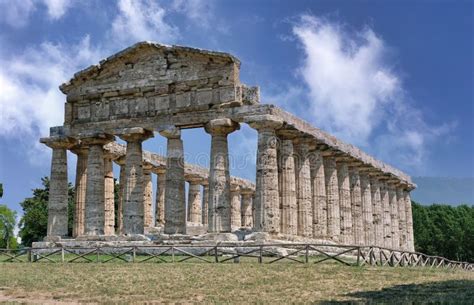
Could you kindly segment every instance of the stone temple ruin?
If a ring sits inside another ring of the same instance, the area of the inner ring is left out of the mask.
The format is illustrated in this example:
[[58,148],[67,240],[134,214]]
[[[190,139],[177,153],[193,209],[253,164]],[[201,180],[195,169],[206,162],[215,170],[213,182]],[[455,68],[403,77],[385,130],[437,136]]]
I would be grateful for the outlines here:
[[[409,193],[415,186],[408,175],[375,159],[352,145],[343,142],[274,105],[259,103],[259,87],[248,87],[239,81],[240,61],[230,54],[177,46],[168,46],[142,41],[76,74],[70,81],[59,87],[66,96],[64,126],[51,128],[49,137],[40,140],[52,149],[52,155],[47,237],[36,245],[65,243],[104,242],[131,242],[156,243],[201,240],[212,242],[238,240],[252,242],[278,241],[299,242],[323,241],[330,243],[377,246],[406,251],[414,251],[412,213]],[[245,123],[258,131],[256,183],[230,176],[227,136]],[[202,128],[211,136],[210,169],[184,163],[181,129]],[[67,150],[77,154],[75,210],[73,236],[68,236],[68,201]],[[167,156],[162,156],[142,150],[142,143],[159,134],[167,139]],[[115,211],[113,161],[120,166],[120,196]],[[157,193],[153,202],[151,174],[157,174]],[[126,146],[114,142],[116,136],[125,141]]]

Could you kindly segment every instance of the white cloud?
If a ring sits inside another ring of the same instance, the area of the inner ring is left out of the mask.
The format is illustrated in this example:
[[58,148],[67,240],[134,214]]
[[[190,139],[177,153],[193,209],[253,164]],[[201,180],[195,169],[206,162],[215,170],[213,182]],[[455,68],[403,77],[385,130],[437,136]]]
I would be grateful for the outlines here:
[[119,42],[125,44],[129,44],[145,40],[154,40],[165,43],[171,43],[176,41],[179,36],[179,32],[178,28],[169,23],[165,19],[168,12],[155,1],[145,0],[139,0],[135,1],[127,0],[120,0],[118,4],[119,13],[112,22],[112,36]]
[[29,155],[34,162],[42,158],[36,154],[39,148],[38,138],[49,134],[49,127],[62,125],[63,119],[65,96],[59,91],[58,86],[70,78],[74,72],[87,66],[91,63],[97,62],[100,58],[100,51],[91,47],[89,37],[85,36],[77,45],[65,45],[46,42],[37,47],[27,49],[24,53],[9,56],[0,59],[0,93],[0,136],[13,139],[20,139],[28,148],[32,148]]
[[332,133],[349,142],[366,148],[370,147],[380,157],[386,161],[404,167],[421,166],[427,151],[426,146],[439,136],[450,131],[455,125],[432,126],[425,121],[421,112],[414,108],[399,76],[392,70],[387,57],[389,50],[384,41],[369,28],[350,33],[343,25],[309,15],[303,15],[293,27],[293,33],[304,50],[305,56],[298,71],[309,89],[310,119],[315,125]]
[[74,3],[73,1],[67,0],[43,0],[47,8],[48,15],[51,19],[56,20],[61,18]]
[[205,27],[209,27],[210,23],[210,20],[213,16],[213,8],[212,10],[213,1],[207,0],[174,0],[171,5],[171,8],[178,12],[183,14],[195,24],[199,26]]
[[34,11],[35,5],[32,0],[13,1],[5,0],[0,0],[0,23],[2,22],[12,27],[16,28],[20,28],[26,26],[28,22],[30,14]]

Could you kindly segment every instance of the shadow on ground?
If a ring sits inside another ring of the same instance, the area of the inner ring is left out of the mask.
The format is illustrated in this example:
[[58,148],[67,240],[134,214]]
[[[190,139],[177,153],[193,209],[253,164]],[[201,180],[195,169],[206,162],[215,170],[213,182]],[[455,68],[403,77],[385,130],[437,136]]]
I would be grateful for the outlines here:
[[324,301],[320,304],[411,304],[470,304],[474,304],[474,280],[449,280],[451,281],[436,282],[420,284],[413,284],[399,285],[374,291],[363,291],[351,293],[343,295],[351,300],[349,301]]

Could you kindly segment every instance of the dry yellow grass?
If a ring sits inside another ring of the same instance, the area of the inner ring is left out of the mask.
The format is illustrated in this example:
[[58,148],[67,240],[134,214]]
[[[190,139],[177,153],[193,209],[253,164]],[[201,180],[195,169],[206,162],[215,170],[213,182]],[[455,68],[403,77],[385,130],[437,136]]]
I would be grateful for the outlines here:
[[474,297],[474,272],[431,269],[427,268],[349,267],[333,263],[303,265],[286,263],[267,265],[260,265],[256,263],[224,264],[182,263],[178,264],[134,263],[93,264],[4,263],[0,265],[0,300],[43,303],[66,302],[127,303],[134,302],[158,303],[162,302],[247,303],[334,303],[352,301],[363,303],[369,302],[402,303],[412,302],[416,304],[424,302],[439,303],[446,302],[472,304]]

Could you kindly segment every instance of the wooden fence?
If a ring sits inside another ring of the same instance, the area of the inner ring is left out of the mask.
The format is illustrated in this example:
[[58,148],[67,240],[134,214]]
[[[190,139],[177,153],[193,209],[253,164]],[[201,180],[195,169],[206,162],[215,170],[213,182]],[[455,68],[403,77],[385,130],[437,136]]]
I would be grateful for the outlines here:
[[166,263],[196,262],[209,263],[224,263],[257,262],[263,264],[270,264],[278,262],[288,262],[306,264],[317,264],[327,261],[331,261],[350,266],[366,266],[415,267],[444,268],[474,271],[474,263],[454,261],[438,256],[432,256],[417,252],[409,252],[372,246],[337,245],[317,244],[293,244],[230,245],[223,244],[215,245],[163,245],[141,246],[128,246],[114,247],[110,246],[92,247],[25,248],[16,250],[8,249],[0,249],[0,262],[23,262],[38,263],[42,262],[55,263],[107,263],[112,262],[143,263],[147,262]]

